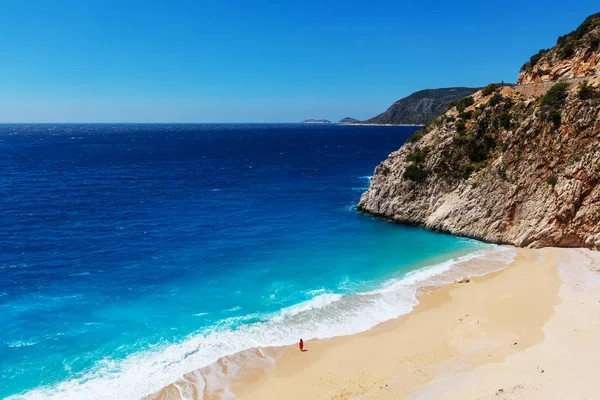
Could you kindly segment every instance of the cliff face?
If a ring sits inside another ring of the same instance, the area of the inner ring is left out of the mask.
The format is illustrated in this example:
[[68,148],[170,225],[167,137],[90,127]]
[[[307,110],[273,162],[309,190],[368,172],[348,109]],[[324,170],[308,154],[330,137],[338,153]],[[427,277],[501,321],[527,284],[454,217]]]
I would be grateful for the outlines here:
[[453,88],[431,89],[421,90],[395,102],[384,112],[362,123],[369,124],[392,124],[396,125],[405,124],[410,124],[421,125],[434,118],[442,114],[445,110],[448,103],[470,95],[479,88],[454,87]]
[[598,50],[600,46],[600,12],[589,17],[574,31],[559,38],[555,47],[541,50],[522,66],[518,79],[518,84],[525,84],[537,82],[554,81],[561,79],[600,74],[600,54]]
[[[359,210],[394,221],[422,225],[428,228],[492,242],[534,247],[553,246],[575,246],[600,247],[600,78],[593,77],[585,84],[577,82],[556,84],[540,98],[515,86],[499,88],[492,85],[456,103],[444,114],[413,135],[403,147],[392,154],[376,168],[370,187],[362,196],[358,206]],[[578,66],[579,53],[575,52],[565,61]],[[598,58],[598,49],[592,56]]]

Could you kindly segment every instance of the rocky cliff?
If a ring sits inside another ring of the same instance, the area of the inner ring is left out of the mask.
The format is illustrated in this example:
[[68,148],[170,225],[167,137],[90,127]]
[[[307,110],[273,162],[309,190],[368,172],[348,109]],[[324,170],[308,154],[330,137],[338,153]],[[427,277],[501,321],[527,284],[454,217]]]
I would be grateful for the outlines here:
[[395,102],[384,112],[364,122],[366,124],[388,124],[397,125],[408,124],[421,125],[443,113],[449,103],[469,95],[480,88],[455,87],[450,88],[432,89],[421,90],[410,95]]
[[[491,85],[462,100],[452,103],[447,111],[412,136],[402,148],[392,154],[376,168],[370,187],[362,196],[358,206],[359,210],[397,222],[419,224],[431,229],[493,242],[533,247],[554,246],[575,246],[600,247],[600,78],[591,75],[585,82],[548,83],[539,97],[518,87],[499,87]],[[560,77],[574,77],[581,73],[590,76],[589,69],[581,67],[581,52],[590,53],[589,45],[584,45],[560,61],[571,68]],[[530,82],[545,78],[546,74],[537,74],[545,60],[537,59],[529,70],[521,71],[519,82]],[[588,40],[597,28],[600,17],[596,15],[585,21],[586,27],[578,40]],[[585,60],[597,60],[599,49],[595,48]],[[547,50],[547,54],[558,54],[558,47]]]

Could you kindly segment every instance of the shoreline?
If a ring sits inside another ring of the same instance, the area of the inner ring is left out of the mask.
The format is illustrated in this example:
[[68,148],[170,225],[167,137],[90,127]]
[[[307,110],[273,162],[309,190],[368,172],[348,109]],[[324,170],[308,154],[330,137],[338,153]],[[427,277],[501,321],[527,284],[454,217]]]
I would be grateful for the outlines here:
[[[517,249],[517,255],[508,268],[471,279],[470,283],[420,288],[418,298],[419,302],[410,313],[382,323],[367,331],[353,335],[306,341],[306,353],[300,353],[296,346],[254,349],[221,359],[215,365],[195,371],[146,399],[170,399],[186,397],[196,399],[236,398],[243,399],[297,399],[316,398],[329,399],[372,398],[376,399],[409,398],[422,399],[435,397],[431,394],[442,389],[448,392],[448,381],[457,386],[454,377],[473,374],[482,369],[500,365],[528,350],[544,344],[548,334],[544,329],[555,318],[555,308],[563,306],[564,300],[561,296],[566,284],[560,265],[569,265],[575,275],[580,274],[585,258],[600,271],[600,256],[583,249],[552,249]],[[243,366],[244,372],[231,369],[234,364]],[[481,383],[484,392],[492,389]],[[570,314],[574,311],[565,306]]]

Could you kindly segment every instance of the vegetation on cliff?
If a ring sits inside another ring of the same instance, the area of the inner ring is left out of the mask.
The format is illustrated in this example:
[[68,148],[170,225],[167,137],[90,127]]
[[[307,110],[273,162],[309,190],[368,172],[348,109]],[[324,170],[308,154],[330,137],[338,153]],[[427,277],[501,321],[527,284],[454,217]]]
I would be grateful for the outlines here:
[[[433,120],[410,137],[405,145],[377,167],[369,189],[361,198],[358,209],[395,221],[420,224],[429,228],[501,243],[510,243],[521,246],[600,246],[600,78],[596,75],[577,82],[569,81],[545,84],[542,95],[536,96],[518,88],[491,84],[476,93],[449,103],[446,112]],[[584,41],[586,52],[590,47],[590,35],[596,33],[599,14],[595,14],[553,48],[536,55],[530,61],[535,65],[550,54],[558,57],[566,43]],[[570,71],[590,71],[577,65],[582,59],[578,49],[569,58],[561,59]],[[585,62],[597,59],[600,48],[588,55]]]

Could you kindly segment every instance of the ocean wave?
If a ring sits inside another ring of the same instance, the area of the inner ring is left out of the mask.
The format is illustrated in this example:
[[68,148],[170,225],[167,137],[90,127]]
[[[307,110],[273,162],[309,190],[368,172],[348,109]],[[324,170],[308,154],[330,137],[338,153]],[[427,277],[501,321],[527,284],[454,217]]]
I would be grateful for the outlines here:
[[201,312],[193,314],[194,316],[199,317],[204,316],[208,314],[207,312]]
[[[195,390],[203,391],[207,382],[223,391],[224,378],[223,368],[213,367],[218,359],[235,354],[245,354],[244,366],[262,363],[260,348],[295,344],[300,337],[306,340],[348,335],[368,330],[378,324],[410,312],[418,302],[417,294],[420,287],[451,283],[457,276],[476,276],[504,268],[515,257],[515,250],[507,247],[489,246],[484,250],[415,270],[397,278],[388,280],[378,289],[353,295],[326,292],[320,288],[312,292],[313,298],[299,304],[285,308],[272,315],[262,316],[255,314],[225,319],[202,331],[192,335],[182,342],[136,353],[122,360],[105,360],[83,376],[48,387],[38,388],[23,394],[9,397],[10,400],[89,399],[140,398],[158,391],[175,382],[182,399],[186,397],[190,385],[196,385]],[[207,368],[210,376],[189,380],[183,376],[201,368]],[[236,374],[236,368],[246,368],[229,359],[220,363],[228,363],[225,368],[227,375]],[[258,349],[258,354],[254,354],[250,349]]]
[[296,305],[282,309],[278,315],[272,317],[272,322],[282,322],[286,319],[293,317],[301,313],[313,310],[320,310],[342,299],[342,294],[326,293],[325,294],[321,294],[311,299]]
[[27,347],[36,345],[39,342],[31,340],[30,341],[24,340],[17,340],[19,341],[15,341],[9,342],[8,341],[7,346],[13,348]]

